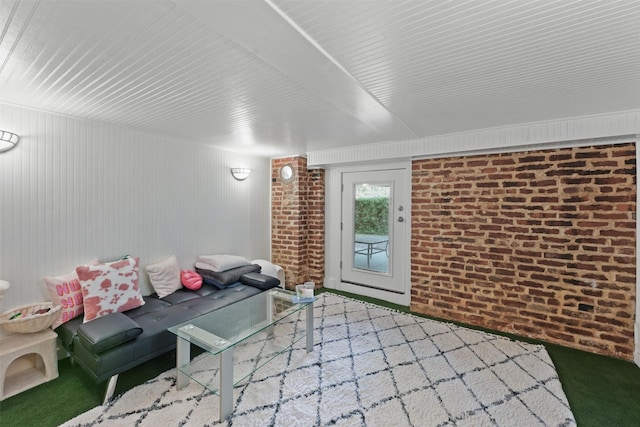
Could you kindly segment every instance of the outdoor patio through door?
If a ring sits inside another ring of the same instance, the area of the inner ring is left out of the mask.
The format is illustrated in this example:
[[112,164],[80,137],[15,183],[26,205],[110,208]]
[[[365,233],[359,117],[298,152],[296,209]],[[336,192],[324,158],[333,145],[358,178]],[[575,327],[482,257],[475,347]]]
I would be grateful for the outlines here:
[[395,292],[404,292],[404,270],[401,263],[405,246],[405,208],[401,187],[404,170],[395,169],[360,172],[346,172],[342,174],[342,250],[341,273],[343,282]]

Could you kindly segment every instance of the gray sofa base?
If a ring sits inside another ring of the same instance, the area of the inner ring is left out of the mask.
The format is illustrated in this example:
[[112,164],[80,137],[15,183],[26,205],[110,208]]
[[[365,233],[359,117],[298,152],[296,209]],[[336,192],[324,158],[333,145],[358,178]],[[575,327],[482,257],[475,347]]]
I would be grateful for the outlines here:
[[[86,371],[97,384],[110,379],[105,395],[105,404],[111,398],[119,374],[127,371],[145,362],[176,349],[176,337],[167,328],[229,305],[264,291],[258,288],[239,283],[234,286],[220,290],[210,285],[205,284],[197,291],[182,289],[162,299],[152,296],[144,296],[145,304],[140,307],[123,313],[136,323],[143,330],[137,337],[100,352],[96,352],[86,346],[78,336],[78,331],[84,328],[90,328],[91,322],[84,324],[81,316],[63,324],[55,330],[58,334],[62,345],[68,352],[73,362]],[[102,326],[109,323],[102,321]]]

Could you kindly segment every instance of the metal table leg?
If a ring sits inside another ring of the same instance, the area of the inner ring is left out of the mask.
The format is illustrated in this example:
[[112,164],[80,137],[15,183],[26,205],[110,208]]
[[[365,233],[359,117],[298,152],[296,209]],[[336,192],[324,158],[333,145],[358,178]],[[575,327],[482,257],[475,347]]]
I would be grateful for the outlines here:
[[233,346],[220,352],[220,421],[222,421],[228,417],[233,411]]
[[313,351],[314,341],[313,313],[313,303],[306,306],[306,348],[308,353]]
[[177,388],[180,389],[187,385],[190,381],[189,376],[182,372],[180,368],[186,365],[190,362],[190,342],[177,336],[176,362],[177,368]]

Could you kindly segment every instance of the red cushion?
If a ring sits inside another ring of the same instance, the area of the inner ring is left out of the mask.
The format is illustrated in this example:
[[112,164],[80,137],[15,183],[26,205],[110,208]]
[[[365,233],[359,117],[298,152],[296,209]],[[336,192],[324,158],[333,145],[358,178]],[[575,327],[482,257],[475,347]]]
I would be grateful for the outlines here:
[[203,281],[201,276],[197,273],[193,271],[189,270],[183,270],[180,272],[182,285],[188,289],[193,290],[197,290],[201,288]]

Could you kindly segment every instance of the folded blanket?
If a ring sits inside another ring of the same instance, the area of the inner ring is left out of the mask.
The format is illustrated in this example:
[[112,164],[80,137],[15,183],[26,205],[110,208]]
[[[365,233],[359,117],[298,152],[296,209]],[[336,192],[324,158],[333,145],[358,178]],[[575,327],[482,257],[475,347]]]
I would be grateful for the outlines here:
[[198,261],[203,262],[211,266],[213,271],[217,272],[221,272],[229,270],[235,268],[250,265],[250,262],[245,258],[240,256],[230,255],[203,255],[198,257]]
[[196,263],[195,269],[202,277],[204,282],[220,288],[223,288],[240,281],[240,277],[244,274],[254,272],[261,272],[261,267],[257,263],[235,268],[222,272],[217,272],[206,269],[200,268],[201,263]]
[[206,270],[212,272],[218,272],[214,270],[215,267],[207,263],[201,261],[197,261],[194,266],[197,269]]

